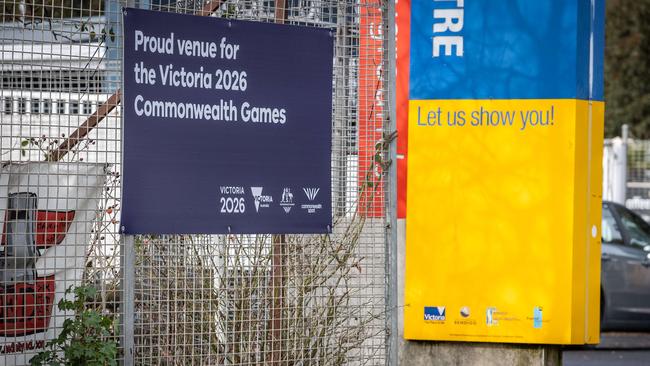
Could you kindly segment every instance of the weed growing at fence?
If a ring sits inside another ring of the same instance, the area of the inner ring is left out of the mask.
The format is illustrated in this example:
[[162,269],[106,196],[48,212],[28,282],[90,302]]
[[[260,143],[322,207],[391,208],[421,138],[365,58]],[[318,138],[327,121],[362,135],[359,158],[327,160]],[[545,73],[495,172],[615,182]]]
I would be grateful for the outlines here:
[[32,358],[30,362],[32,366],[84,365],[93,366],[117,365],[117,343],[111,339],[115,326],[112,318],[86,306],[86,300],[95,298],[96,290],[91,286],[80,286],[75,288],[70,287],[66,292],[66,296],[74,292],[74,300],[69,300],[64,297],[57,305],[60,310],[74,312],[74,316],[64,321],[62,330],[58,337],[48,342],[45,350]]

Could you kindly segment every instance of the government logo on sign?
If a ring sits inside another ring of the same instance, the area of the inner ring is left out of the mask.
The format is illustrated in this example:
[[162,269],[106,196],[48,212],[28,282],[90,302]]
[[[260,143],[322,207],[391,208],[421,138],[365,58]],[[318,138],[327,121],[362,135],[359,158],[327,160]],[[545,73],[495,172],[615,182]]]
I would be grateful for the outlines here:
[[268,208],[273,201],[273,200],[272,196],[262,194],[263,188],[264,187],[251,187],[251,192],[254,199],[254,203],[256,210],[256,212],[259,212],[260,207],[264,208]]
[[424,307],[424,320],[427,321],[445,321],[446,319],[446,307],[444,306],[436,306],[432,307]]
[[290,188],[284,188],[283,191],[281,198],[280,206],[282,206],[286,214],[287,213],[288,214],[293,206],[294,206],[293,199],[293,195]]

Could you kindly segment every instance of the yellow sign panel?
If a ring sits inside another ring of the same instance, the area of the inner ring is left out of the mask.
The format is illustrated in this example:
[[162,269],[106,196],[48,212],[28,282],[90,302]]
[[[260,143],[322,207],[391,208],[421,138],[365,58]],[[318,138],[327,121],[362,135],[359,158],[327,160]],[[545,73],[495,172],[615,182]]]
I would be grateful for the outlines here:
[[599,339],[600,253],[600,227],[602,171],[603,102],[569,99],[523,99],[519,100],[411,100],[409,106],[409,139],[405,311],[405,339],[568,344],[598,343]]

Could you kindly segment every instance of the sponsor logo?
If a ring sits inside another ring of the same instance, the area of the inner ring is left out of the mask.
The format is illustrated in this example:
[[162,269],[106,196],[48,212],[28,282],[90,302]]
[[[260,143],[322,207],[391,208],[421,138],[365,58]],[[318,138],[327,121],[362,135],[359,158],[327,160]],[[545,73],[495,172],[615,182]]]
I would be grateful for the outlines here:
[[290,188],[284,188],[282,194],[281,199],[280,206],[282,206],[286,214],[287,213],[288,214],[291,210],[294,205],[293,200],[293,195]]
[[496,307],[488,307],[486,310],[486,324],[489,326],[493,326],[497,325],[502,322],[517,322],[521,320],[521,319],[515,316],[510,315],[507,311],[498,311]]
[[310,202],[310,203],[301,205],[301,208],[307,210],[308,213],[311,214],[315,213],[317,210],[322,209],[322,204],[318,203],[314,203],[319,192],[320,188],[303,188],[303,191]]
[[467,326],[473,326],[477,325],[477,320],[473,319],[470,318],[470,308],[466,306],[462,306],[464,307],[461,307],[459,313],[461,317],[462,318],[455,319],[454,321],[454,325]]
[[542,307],[536,306],[538,307],[534,307],[533,316],[533,328],[537,329],[542,328],[543,322],[543,316]]
[[460,315],[464,318],[468,318],[470,315],[470,311],[469,307],[465,306],[460,309]]
[[446,319],[446,311],[445,306],[435,306],[433,307],[424,307],[424,320],[427,321],[440,321],[444,322]]
[[251,187],[251,192],[254,199],[254,203],[256,211],[258,213],[260,208],[268,208],[273,201],[273,200],[272,196],[262,194],[263,190],[263,187]]
[[319,188],[303,188],[303,190],[309,200],[310,201],[314,201],[319,191]]
[[495,318],[495,314],[497,309],[494,307],[488,307],[486,310],[486,322],[487,326],[494,326],[498,324],[498,322]]

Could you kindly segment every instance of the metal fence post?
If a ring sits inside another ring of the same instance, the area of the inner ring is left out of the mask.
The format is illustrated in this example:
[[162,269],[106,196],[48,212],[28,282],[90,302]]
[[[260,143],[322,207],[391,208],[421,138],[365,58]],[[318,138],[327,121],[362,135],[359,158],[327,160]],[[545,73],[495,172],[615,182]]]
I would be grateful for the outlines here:
[[[286,245],[286,236],[282,234],[272,236],[272,297],[273,299],[270,326],[271,351],[270,358],[273,365],[282,365],[282,351],[284,348],[282,333],[283,325],[282,316],[284,305],[285,287],[285,277]],[[285,21],[286,13],[286,0],[275,0],[275,22],[282,25]]]
[[135,322],[134,310],[135,296],[134,298],[135,286],[135,260],[134,235],[122,235],[123,242],[121,260],[122,282],[121,291],[122,295],[121,330],[121,335],[122,347],[124,351],[124,355],[123,366],[134,366],[134,320]]
[[622,136],[621,140],[615,139],[613,142],[614,162],[613,173],[613,180],[612,184],[613,188],[613,201],[624,205],[626,200],[627,190],[627,151],[628,129],[628,125],[622,125]]
[[[399,333],[398,328],[398,303],[397,226],[397,140],[395,139],[388,146],[388,158],[390,163],[388,170],[388,190],[386,200],[386,262],[388,281],[386,303],[387,315],[386,319],[387,325],[387,365],[398,366]],[[396,121],[396,50],[395,1],[387,1],[388,10],[385,17],[385,21],[388,26],[388,31],[384,41],[386,45],[385,49],[388,73],[386,89],[388,93],[389,118],[386,124],[385,136],[392,136],[393,131],[397,130]]]

